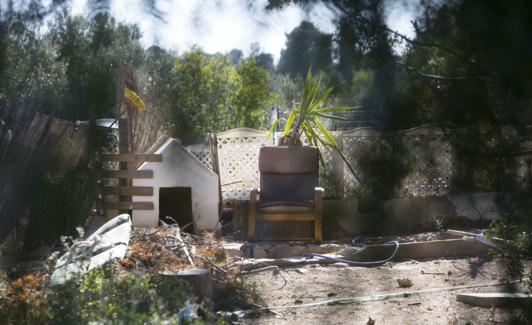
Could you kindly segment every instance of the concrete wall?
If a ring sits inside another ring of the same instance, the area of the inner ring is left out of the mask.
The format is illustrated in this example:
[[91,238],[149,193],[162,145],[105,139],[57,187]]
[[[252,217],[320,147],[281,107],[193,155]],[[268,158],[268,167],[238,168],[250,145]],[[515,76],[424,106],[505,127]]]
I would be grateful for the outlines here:
[[489,220],[501,218],[501,212],[497,202],[501,199],[501,193],[493,192],[486,193],[473,193],[442,196],[440,197],[425,197],[398,199],[388,200],[384,202],[384,212],[387,217],[398,218],[406,218],[418,220],[424,218],[431,218],[440,216],[447,217],[463,217],[472,221]]
[[218,223],[218,210],[219,200],[218,185],[218,176],[202,163],[175,139],[168,139],[155,153],[162,154],[162,163],[146,162],[140,166],[138,170],[153,170],[153,179],[133,179],[133,186],[151,186],[155,189],[153,196],[133,196],[133,202],[141,202],[152,201],[154,205],[154,210],[133,210],[133,223],[138,226],[153,227],[158,226],[159,214],[159,187],[191,187],[192,210],[195,232],[213,231]]

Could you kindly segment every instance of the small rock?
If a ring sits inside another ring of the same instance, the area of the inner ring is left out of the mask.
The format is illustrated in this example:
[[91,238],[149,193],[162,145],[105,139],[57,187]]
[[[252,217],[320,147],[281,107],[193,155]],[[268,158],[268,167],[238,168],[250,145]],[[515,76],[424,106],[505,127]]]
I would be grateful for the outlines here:
[[296,271],[294,272],[296,272],[300,274],[304,274],[308,272],[308,271],[307,269],[299,268],[294,270]]
[[405,279],[398,279],[396,280],[400,288],[407,288],[412,286],[413,285],[411,280],[407,278],[403,278]]
[[253,249],[253,258],[267,258],[268,256],[268,254],[265,249],[264,250],[261,246],[255,245]]
[[228,256],[233,257],[246,257],[245,252],[241,249],[243,245],[240,243],[225,243],[222,245]]
[[331,292],[327,294],[327,297],[332,297],[337,296],[337,294],[333,292]]
[[452,271],[449,270],[447,274],[448,276],[452,275]]
[[299,299],[297,299],[293,302],[297,304],[302,304],[303,302],[303,300]]
[[331,265],[331,266],[339,268],[341,268],[349,266],[347,263],[341,262],[337,262],[339,263],[335,263]]
[[283,258],[288,257],[301,256],[303,255],[304,247],[300,246],[278,245],[276,246],[271,248],[270,253],[270,257],[273,258]]
[[248,258],[252,258],[253,256],[253,251],[254,245],[250,244],[245,244],[240,247],[240,251],[241,250],[243,256]]
[[369,325],[373,325],[375,324],[375,320],[370,317],[369,318],[366,324]]

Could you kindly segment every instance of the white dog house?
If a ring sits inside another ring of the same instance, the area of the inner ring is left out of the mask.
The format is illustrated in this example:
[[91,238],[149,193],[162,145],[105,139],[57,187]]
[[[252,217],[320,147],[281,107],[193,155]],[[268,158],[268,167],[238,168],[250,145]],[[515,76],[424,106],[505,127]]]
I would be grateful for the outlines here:
[[146,186],[153,187],[153,196],[133,196],[131,201],[136,202],[152,201],[154,210],[133,210],[133,224],[138,226],[153,227],[157,226],[160,217],[170,216],[177,221],[180,226],[193,222],[195,232],[200,233],[204,231],[213,231],[217,225],[218,221],[219,191],[219,180],[217,175],[207,167],[175,139],[170,138],[154,153],[162,155],[162,162],[145,162],[137,170],[153,170],[153,178],[147,179],[133,179],[133,186]]

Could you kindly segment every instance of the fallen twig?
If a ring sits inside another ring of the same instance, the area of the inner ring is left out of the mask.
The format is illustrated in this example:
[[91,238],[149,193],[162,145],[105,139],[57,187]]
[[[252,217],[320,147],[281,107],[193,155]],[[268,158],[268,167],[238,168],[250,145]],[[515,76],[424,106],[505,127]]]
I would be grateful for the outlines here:
[[169,235],[167,236],[175,239],[179,241],[181,249],[187,258],[187,259],[192,266],[195,266],[188,249],[185,243],[181,237],[179,227],[176,226],[176,235]]
[[250,274],[257,273],[270,270],[279,270],[279,267],[277,266],[269,266],[261,268],[250,270],[251,271],[246,271],[240,272],[240,275],[245,275]]

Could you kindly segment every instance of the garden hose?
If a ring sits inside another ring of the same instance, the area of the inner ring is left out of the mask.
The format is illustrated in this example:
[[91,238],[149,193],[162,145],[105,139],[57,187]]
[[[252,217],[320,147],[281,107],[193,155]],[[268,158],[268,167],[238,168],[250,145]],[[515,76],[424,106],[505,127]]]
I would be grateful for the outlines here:
[[386,243],[383,245],[388,245],[395,244],[395,249],[391,256],[385,259],[376,261],[353,261],[334,257],[315,253],[309,253],[303,255],[306,257],[318,257],[339,262],[346,263],[353,266],[374,266],[381,265],[393,259],[395,256],[399,248],[399,241],[391,241]]

